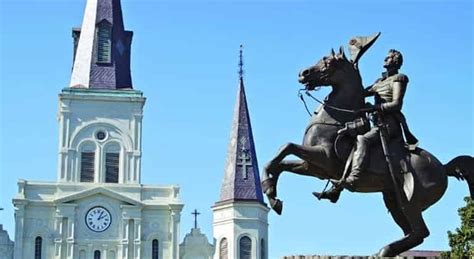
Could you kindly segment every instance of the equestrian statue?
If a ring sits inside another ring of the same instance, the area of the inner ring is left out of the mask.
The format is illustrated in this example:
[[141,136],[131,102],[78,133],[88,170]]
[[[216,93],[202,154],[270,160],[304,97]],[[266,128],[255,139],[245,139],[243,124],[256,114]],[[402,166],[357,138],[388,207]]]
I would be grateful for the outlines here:
[[[372,85],[364,89],[357,62],[379,37],[380,33],[368,37],[355,37],[349,41],[350,61],[346,56],[342,45],[337,53],[333,50],[314,65],[301,71],[299,75],[299,82],[304,85],[304,89],[309,96],[311,91],[324,86],[330,86],[332,90],[325,100],[321,105],[312,115],[304,135],[303,144],[288,143],[282,146],[276,155],[265,167],[262,188],[268,199],[271,207],[277,214],[282,214],[283,202],[277,198],[277,185],[279,176],[285,171],[332,181],[333,187],[327,191],[312,193],[319,199],[327,199],[335,203],[344,189],[354,192],[381,192],[386,206],[395,221],[404,233],[404,237],[385,246],[379,251],[378,256],[395,256],[420,244],[430,234],[422,216],[423,211],[441,199],[447,188],[447,176],[453,176],[460,180],[466,180],[469,186],[470,196],[474,199],[474,157],[466,155],[457,157],[444,165],[433,155],[418,146],[418,140],[410,131],[404,116],[401,111],[409,79],[406,75],[399,73],[404,59],[400,51],[390,49],[384,61],[385,73]],[[375,103],[371,104],[365,101],[366,96],[374,96]],[[287,155],[294,155],[301,160],[286,160]]]

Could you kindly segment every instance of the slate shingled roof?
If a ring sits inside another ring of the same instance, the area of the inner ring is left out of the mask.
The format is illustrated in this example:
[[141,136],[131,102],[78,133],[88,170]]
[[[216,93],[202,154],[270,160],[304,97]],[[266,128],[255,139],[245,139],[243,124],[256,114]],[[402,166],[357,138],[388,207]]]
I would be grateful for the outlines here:
[[217,203],[231,202],[236,201],[255,201],[264,204],[260,181],[258,165],[249,113],[246,98],[242,75],[241,75],[238,89],[237,100],[235,105],[229,146],[228,147],[224,178],[222,183],[220,199]]
[[[97,49],[96,45],[97,39],[97,33],[91,38],[80,39],[81,29],[73,29],[74,47],[74,61],[73,70],[78,66],[90,66],[90,71],[89,75],[82,75],[82,78],[87,78],[85,84],[83,79],[78,85],[71,81],[71,87],[82,87],[100,89],[133,89],[132,84],[130,66],[131,47],[133,32],[124,30],[124,25],[120,0],[88,0],[88,5],[96,2],[95,18],[95,26],[105,22],[112,26],[111,51],[111,62],[106,64],[96,63]],[[87,51],[87,53],[79,53],[82,55],[91,55],[90,64],[77,64],[76,59],[78,45],[81,44],[80,41],[92,41],[93,46],[92,51]],[[85,19],[89,17],[87,12],[91,10],[86,8]]]

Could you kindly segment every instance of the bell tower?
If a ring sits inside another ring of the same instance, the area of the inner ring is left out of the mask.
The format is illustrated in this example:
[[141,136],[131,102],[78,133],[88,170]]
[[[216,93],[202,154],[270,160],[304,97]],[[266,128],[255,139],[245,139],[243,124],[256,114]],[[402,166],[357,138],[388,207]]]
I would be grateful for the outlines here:
[[73,66],[70,87],[63,89],[59,96],[59,111],[58,118],[60,126],[59,149],[58,182],[125,183],[136,184],[140,183],[141,147],[141,126],[145,99],[141,91],[133,90],[130,69],[130,52],[133,32],[124,30],[124,26],[120,0],[88,0],[86,6],[84,20],[80,29],[73,29],[74,49]]
[[249,112],[244,88],[242,46],[241,44],[239,67],[239,82],[230,139],[221,190],[220,198],[213,206],[214,219],[213,221],[214,237],[216,241],[216,250],[214,254],[215,259],[225,258],[258,259],[268,259],[268,213],[269,209],[263,200],[263,194],[261,189],[259,172]]

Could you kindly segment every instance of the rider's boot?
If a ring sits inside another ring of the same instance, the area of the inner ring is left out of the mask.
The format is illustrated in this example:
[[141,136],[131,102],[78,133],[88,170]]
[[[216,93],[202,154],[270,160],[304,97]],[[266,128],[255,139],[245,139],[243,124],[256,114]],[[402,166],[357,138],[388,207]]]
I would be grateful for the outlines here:
[[344,180],[340,182],[340,185],[352,191],[355,191],[358,181],[359,181],[361,172],[363,171],[365,167],[367,154],[369,143],[368,139],[362,135],[358,135],[357,138],[356,150],[355,150],[352,161],[352,168],[351,172],[348,177]]
[[319,200],[323,199],[327,199],[331,201],[329,202],[335,203],[337,202],[343,189],[343,188],[339,186],[333,185],[330,190],[322,192],[323,193],[317,192],[313,192],[312,194]]

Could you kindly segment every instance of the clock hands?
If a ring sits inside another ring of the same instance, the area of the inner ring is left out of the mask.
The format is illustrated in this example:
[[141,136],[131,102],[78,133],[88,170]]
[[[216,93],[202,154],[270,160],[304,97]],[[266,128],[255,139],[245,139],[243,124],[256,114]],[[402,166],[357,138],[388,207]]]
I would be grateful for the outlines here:
[[104,231],[110,226],[111,220],[111,216],[110,214],[105,208],[101,207],[95,207],[91,209],[90,209],[86,217],[86,224],[89,229],[95,232],[100,232]]
[[96,219],[99,220],[100,220],[106,216],[107,215],[102,215],[104,214],[104,210],[103,212],[102,210],[98,218]]

